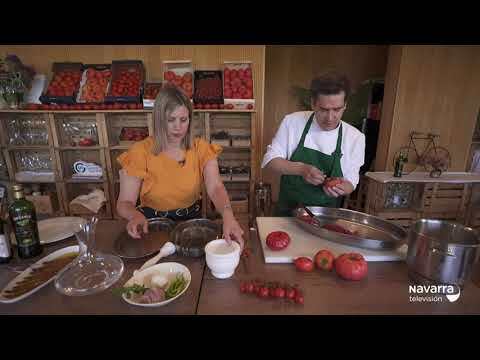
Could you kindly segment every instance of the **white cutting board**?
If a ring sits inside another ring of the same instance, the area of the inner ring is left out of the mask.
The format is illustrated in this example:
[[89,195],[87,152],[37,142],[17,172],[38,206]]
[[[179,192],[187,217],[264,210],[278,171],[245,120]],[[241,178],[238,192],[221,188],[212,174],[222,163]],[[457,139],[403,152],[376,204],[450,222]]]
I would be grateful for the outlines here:
[[[362,254],[367,261],[401,261],[405,260],[408,246],[404,245],[394,250],[386,250],[380,251],[348,246],[320,238],[319,236],[310,233],[300,227],[292,217],[256,217],[258,227],[259,239],[263,249],[264,258],[266,263],[292,263],[295,258],[303,256],[313,258],[317,251],[324,249],[330,250],[335,256],[335,257],[343,253],[354,252]],[[273,231],[283,231],[289,234],[291,241],[288,247],[279,251],[272,251],[266,245],[266,236]]]

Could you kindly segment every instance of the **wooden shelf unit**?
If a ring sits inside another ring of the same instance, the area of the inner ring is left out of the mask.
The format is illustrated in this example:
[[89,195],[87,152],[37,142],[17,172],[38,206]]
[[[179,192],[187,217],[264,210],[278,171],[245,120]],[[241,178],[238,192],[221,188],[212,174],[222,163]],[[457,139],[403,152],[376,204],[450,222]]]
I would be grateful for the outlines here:
[[[118,218],[115,209],[119,191],[118,164],[115,159],[123,152],[128,150],[131,144],[120,144],[118,137],[120,129],[124,126],[143,126],[148,128],[149,136],[154,134],[153,114],[151,110],[96,110],[74,111],[52,111],[0,110],[0,181],[11,186],[15,181],[15,174],[18,169],[15,159],[15,153],[22,151],[41,151],[48,152],[52,161],[51,167],[55,177],[54,182],[59,201],[59,214],[85,216],[90,213],[71,213],[69,202],[85,190],[89,191],[100,186],[104,191],[107,202],[98,215],[102,218]],[[249,179],[225,181],[227,189],[234,188],[236,183],[243,183],[246,199],[234,204],[237,217],[247,219],[252,212],[254,186],[257,175],[255,169],[255,160],[258,156],[256,147],[257,141],[256,111],[247,110],[195,110],[192,122],[192,131],[195,136],[200,136],[210,143],[212,131],[226,130],[233,135],[249,135],[252,146],[248,147],[224,147],[218,163],[224,161],[232,166],[249,165]],[[7,122],[15,116],[27,120],[31,115],[45,119],[45,130],[48,134],[48,145],[12,145],[7,130]],[[64,124],[73,122],[90,125],[95,131],[96,143],[91,146],[73,146],[74,142],[64,130]],[[73,163],[78,160],[97,163],[102,168],[103,177],[97,180],[73,179]],[[204,217],[208,216],[215,217],[208,203],[205,187],[202,192],[202,212]]]

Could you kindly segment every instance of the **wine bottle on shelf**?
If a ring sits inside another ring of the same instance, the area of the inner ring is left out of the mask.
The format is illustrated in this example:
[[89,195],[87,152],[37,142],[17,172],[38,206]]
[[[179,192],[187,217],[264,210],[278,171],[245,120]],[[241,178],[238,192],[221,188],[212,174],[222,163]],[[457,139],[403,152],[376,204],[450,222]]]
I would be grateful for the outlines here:
[[18,256],[23,259],[34,257],[42,253],[42,247],[40,242],[35,209],[34,204],[26,199],[25,198],[22,185],[13,185],[13,195],[15,200],[9,205],[9,214],[14,230],[17,246]]
[[12,256],[12,250],[10,242],[9,235],[6,228],[6,223],[4,220],[4,205],[6,201],[7,194],[6,189],[3,185],[0,185],[0,264],[7,263],[11,260]]

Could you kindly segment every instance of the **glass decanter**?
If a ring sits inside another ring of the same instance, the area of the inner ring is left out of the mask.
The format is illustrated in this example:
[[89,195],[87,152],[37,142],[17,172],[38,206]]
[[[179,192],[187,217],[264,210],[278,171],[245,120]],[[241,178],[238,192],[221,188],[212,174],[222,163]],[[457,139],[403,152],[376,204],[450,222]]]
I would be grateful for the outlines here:
[[61,293],[70,296],[78,296],[95,294],[108,288],[118,281],[122,275],[124,270],[124,264],[120,257],[113,255],[100,253],[95,251],[95,231],[98,218],[93,216],[90,220],[80,225],[80,231],[75,234],[79,244],[79,255],[70,265],[60,272],[55,281],[55,288]]

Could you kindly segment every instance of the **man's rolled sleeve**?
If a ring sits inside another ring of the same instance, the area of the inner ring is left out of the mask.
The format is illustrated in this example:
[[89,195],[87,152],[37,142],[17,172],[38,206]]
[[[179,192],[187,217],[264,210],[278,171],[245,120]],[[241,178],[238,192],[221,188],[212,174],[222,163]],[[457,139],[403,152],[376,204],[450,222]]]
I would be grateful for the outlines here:
[[275,158],[279,158],[288,159],[288,145],[289,141],[288,120],[287,115],[283,120],[273,139],[271,144],[267,146],[267,151],[263,159],[261,167],[264,168],[269,162]]

